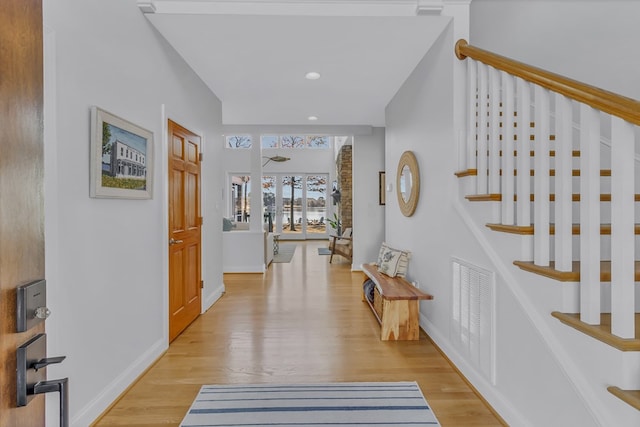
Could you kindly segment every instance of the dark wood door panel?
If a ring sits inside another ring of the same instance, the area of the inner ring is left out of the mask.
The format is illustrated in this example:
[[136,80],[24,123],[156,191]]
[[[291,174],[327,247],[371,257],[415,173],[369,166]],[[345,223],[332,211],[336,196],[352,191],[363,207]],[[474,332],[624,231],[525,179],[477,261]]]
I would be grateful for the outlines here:
[[43,138],[43,54],[42,7],[41,0],[3,0],[0,15],[0,240],[0,425],[4,427],[40,427],[44,425],[44,396],[37,397],[24,407],[16,408],[16,349],[35,335],[45,331],[42,324],[23,333],[16,333],[16,287],[36,279],[44,279]]
[[172,143],[169,158],[170,177],[169,182],[169,240],[170,300],[169,337],[170,341],[177,337],[201,312],[201,231],[200,204],[200,160],[199,155],[200,137],[169,120],[169,132]]

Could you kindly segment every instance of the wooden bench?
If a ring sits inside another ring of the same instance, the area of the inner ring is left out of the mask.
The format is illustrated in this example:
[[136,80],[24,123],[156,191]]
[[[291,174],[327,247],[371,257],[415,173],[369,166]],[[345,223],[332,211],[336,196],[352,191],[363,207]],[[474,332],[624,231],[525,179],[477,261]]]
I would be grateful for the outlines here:
[[419,340],[419,300],[431,300],[434,296],[422,292],[402,277],[390,277],[377,271],[376,264],[363,264],[362,269],[365,275],[363,284],[370,279],[375,283],[374,300],[372,304],[363,291],[363,299],[370,307],[381,326],[381,340]]

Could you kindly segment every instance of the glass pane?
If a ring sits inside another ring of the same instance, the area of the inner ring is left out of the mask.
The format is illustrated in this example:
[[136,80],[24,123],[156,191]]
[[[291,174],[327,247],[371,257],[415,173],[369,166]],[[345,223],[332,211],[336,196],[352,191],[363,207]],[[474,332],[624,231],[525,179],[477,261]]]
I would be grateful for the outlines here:
[[302,176],[284,176],[282,179],[282,201],[283,205],[282,214],[283,233],[301,233],[302,229]]
[[[250,218],[250,195],[251,189],[250,176],[242,175],[231,175],[231,195],[230,199],[231,203],[231,219],[237,223],[248,223]],[[244,227],[240,227],[241,230]]]
[[307,233],[326,233],[326,202],[327,182],[328,178],[327,175],[309,175],[306,180],[307,188],[307,213]]
[[279,137],[276,135],[262,135],[261,138],[261,147],[269,149],[270,148],[278,148],[279,146],[278,141],[279,143]]
[[248,149],[252,147],[252,141],[251,136],[245,135],[234,135],[228,136],[226,138],[227,147],[234,149]]
[[262,189],[264,212],[264,223],[267,224],[267,230],[274,233],[277,229],[276,204],[276,176],[262,176]]
[[307,147],[313,149],[326,149],[330,148],[331,137],[327,136],[307,136]]
[[304,136],[294,135],[281,136],[281,148],[305,148],[305,140]]

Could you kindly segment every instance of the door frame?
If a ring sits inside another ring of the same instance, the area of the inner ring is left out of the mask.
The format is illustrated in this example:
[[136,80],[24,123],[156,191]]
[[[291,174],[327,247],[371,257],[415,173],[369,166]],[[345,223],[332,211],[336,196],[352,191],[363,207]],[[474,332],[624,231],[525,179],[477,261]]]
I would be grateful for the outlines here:
[[[50,28],[44,26],[43,51],[43,71],[44,85],[43,98],[44,120],[44,195],[44,233],[45,267],[47,286],[47,302],[49,307],[60,307],[64,298],[63,290],[60,286],[59,271],[59,247],[60,237],[58,224],[60,220],[58,166],[57,152],[58,148],[57,123],[57,82],[56,32]],[[47,338],[47,355],[65,354],[65,349],[55,337],[63,336],[61,315],[49,317],[46,322]],[[48,397],[45,406],[45,418],[47,422],[59,419],[59,409],[57,403]],[[61,365],[52,365],[47,368],[48,378],[63,376]]]

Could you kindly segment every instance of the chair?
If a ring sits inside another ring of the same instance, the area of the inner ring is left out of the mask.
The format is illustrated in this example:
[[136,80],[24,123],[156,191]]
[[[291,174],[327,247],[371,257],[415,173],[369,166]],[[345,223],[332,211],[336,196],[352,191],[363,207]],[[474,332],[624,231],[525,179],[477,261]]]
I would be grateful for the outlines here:
[[352,242],[353,244],[352,229],[350,228],[346,228],[341,236],[333,235],[330,236],[331,240],[329,246],[331,250],[330,262],[331,264],[334,254],[340,255],[346,258],[350,261],[352,261]]

